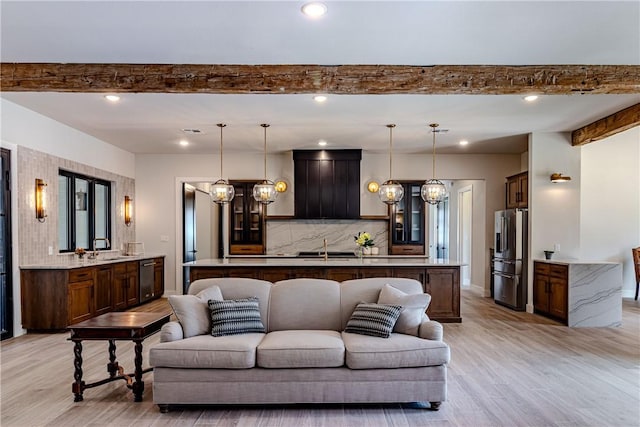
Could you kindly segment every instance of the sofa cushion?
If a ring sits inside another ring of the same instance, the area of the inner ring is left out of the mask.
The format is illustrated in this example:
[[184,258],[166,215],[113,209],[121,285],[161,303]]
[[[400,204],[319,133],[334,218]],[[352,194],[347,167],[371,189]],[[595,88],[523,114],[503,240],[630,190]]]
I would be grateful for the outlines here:
[[174,368],[191,368],[240,369],[247,369],[255,366],[257,346],[263,338],[265,334],[257,333],[216,337],[209,335],[201,335],[177,341],[160,343],[151,348],[149,354],[149,361],[152,367],[158,366]]
[[398,305],[391,305],[371,303],[359,303],[356,307],[350,319],[347,323],[345,330],[347,332],[385,338],[389,337],[398,318],[402,307]]
[[233,335],[251,333],[264,333],[265,329],[260,316],[259,305],[259,301],[257,297],[252,297],[243,299],[218,301],[216,300],[209,300],[209,308],[211,311],[211,335],[218,336]]
[[419,328],[424,319],[426,310],[431,300],[431,295],[423,293],[408,294],[388,284],[386,284],[379,293],[378,304],[394,304],[402,306],[400,315],[392,331],[395,332],[417,336]]
[[182,326],[184,338],[210,333],[211,329],[211,319],[208,304],[208,300],[223,300],[223,296],[218,286],[212,286],[202,290],[195,295],[169,295],[168,300],[178,320]]
[[342,330],[340,319],[340,286],[338,282],[332,280],[305,278],[278,281],[272,287],[270,298],[270,307],[268,321],[268,331],[291,330],[333,330],[338,332]]
[[327,330],[290,330],[288,331],[276,331],[268,333],[257,348],[257,366],[265,368],[303,368],[326,367],[339,367],[344,365],[345,349],[339,332]]
[[450,356],[449,346],[441,341],[427,340],[408,335],[394,333],[387,339],[343,332],[342,337],[346,351],[346,365],[352,369],[374,369],[437,366],[449,362]]

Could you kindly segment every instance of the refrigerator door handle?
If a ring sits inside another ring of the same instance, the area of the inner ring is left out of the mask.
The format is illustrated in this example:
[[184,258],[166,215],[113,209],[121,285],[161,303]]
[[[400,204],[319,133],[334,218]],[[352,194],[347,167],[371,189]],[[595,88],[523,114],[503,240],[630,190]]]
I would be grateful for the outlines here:
[[518,277],[517,275],[513,275],[502,273],[503,272],[494,271],[494,273],[493,274],[501,277],[510,279],[514,279]]

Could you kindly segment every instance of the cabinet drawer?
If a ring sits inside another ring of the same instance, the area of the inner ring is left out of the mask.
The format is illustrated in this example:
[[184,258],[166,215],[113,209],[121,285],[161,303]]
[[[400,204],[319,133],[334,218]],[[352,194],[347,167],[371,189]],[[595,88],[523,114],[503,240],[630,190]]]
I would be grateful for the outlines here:
[[420,245],[395,245],[391,247],[391,255],[424,255],[424,246]]
[[74,269],[69,272],[69,281],[70,283],[83,281],[88,280],[93,280],[94,270],[93,268],[83,268],[79,269]]
[[554,277],[562,278],[566,278],[567,276],[567,270],[568,272],[567,266],[563,265],[559,265],[553,264],[551,265],[550,266],[550,272],[549,274]]
[[263,254],[263,245],[230,245],[230,254],[245,254],[258,255]]
[[550,265],[546,263],[536,262],[534,264],[534,271],[535,273],[544,274],[549,274]]

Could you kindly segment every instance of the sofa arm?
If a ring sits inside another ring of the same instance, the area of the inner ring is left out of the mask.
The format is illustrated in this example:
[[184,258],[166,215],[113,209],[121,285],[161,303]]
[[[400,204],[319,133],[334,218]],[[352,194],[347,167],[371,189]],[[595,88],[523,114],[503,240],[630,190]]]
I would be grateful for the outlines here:
[[168,342],[182,340],[184,337],[183,329],[180,323],[176,321],[172,321],[163,325],[160,332],[160,342]]
[[421,323],[419,330],[419,335],[421,338],[438,341],[443,341],[443,329],[442,325],[438,322],[430,320],[426,320]]

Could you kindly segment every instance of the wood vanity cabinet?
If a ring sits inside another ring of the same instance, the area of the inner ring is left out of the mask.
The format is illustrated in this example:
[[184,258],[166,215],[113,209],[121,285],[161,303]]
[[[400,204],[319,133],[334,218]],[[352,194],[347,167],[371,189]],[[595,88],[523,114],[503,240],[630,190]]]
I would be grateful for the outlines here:
[[425,203],[421,197],[421,190],[422,182],[400,182],[404,190],[404,195],[401,201],[389,207],[389,216],[390,218],[389,229],[390,236],[389,241],[389,253],[393,255],[425,255]]
[[534,261],[534,268],[533,291],[534,312],[561,321],[566,324],[568,320],[568,267],[564,265]]
[[512,176],[507,177],[506,190],[506,209],[515,208],[524,208],[528,207],[528,172],[523,172]]
[[[21,291],[22,327],[29,330],[62,330],[71,325],[108,312],[126,309],[139,304],[138,277],[138,260],[85,266],[74,268],[21,268]],[[164,260],[160,257],[154,259],[156,266],[154,281],[154,297],[162,296],[164,288]]]
[[253,187],[259,180],[253,181],[231,181],[230,184],[234,186],[235,195],[233,200],[229,203],[230,209],[229,234],[230,238],[229,247],[229,253],[232,255],[255,255],[264,254],[265,250],[265,225],[264,206],[253,198]]

